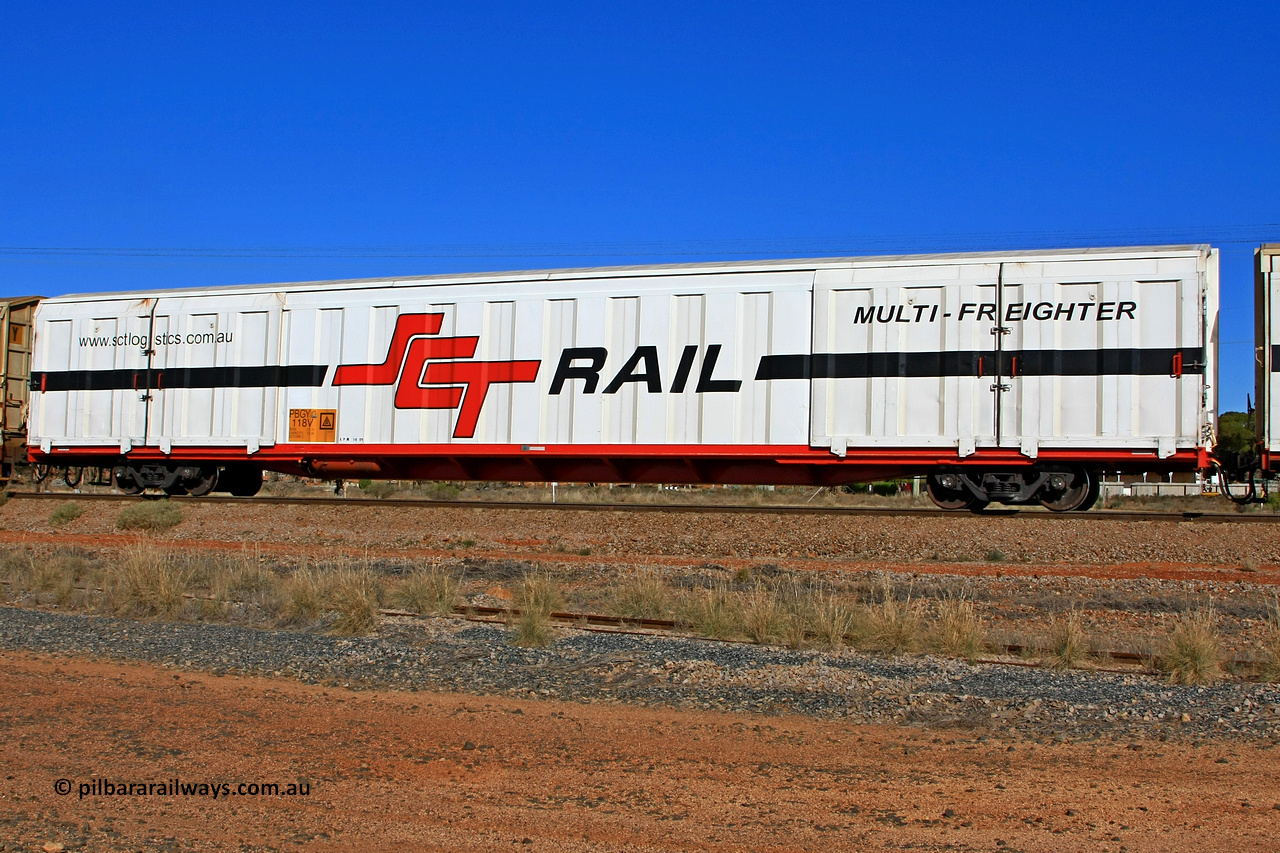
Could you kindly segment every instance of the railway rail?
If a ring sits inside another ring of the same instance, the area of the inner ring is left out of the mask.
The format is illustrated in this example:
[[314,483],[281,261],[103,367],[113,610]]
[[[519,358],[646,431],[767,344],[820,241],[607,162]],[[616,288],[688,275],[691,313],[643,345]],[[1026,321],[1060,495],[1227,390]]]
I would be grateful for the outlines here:
[[[843,507],[795,505],[635,504],[628,503],[413,499],[409,498],[355,498],[304,496],[272,496],[238,497],[210,495],[201,497],[179,496],[164,498],[180,503],[240,505],[312,505],[468,509],[736,514],[807,515],[880,517],[969,517],[973,516],[1030,519],[1183,523],[1189,522],[1235,524],[1261,523],[1268,524],[1280,523],[1280,514],[1230,512],[1126,510],[1093,510],[1081,512],[1053,512],[1037,509],[989,508],[974,513],[926,507]],[[11,490],[6,492],[7,498],[23,500],[70,500],[131,502],[139,499],[132,495],[61,491],[35,492]]]
[[[739,638],[710,637],[689,633],[676,620],[595,614],[583,612],[555,611],[547,615],[558,627],[597,632],[646,636],[671,636],[694,639],[704,642],[755,645],[756,641]],[[1130,673],[1141,671],[1147,674],[1160,674],[1154,664],[1155,656],[1122,650],[1097,649],[1092,652],[1090,669],[1097,672]],[[454,606],[450,616],[473,622],[493,624],[506,624],[521,614],[520,608],[473,605]],[[1043,662],[1009,659],[1038,651],[1036,647],[1013,643],[990,643],[987,650],[998,657],[979,656],[972,663],[1010,666],[1043,667]],[[377,613],[382,616],[409,618],[420,620],[434,618],[430,615],[400,609],[380,608]],[[1234,658],[1222,662],[1232,671],[1248,671],[1258,664],[1253,658]],[[103,593],[101,589],[78,588],[85,592]],[[0,581],[0,587],[11,587],[10,581]],[[1124,668],[1107,667],[1107,663],[1128,666]],[[196,599],[201,597],[185,593],[184,598]]]
[[[596,632],[686,637],[708,642],[755,645],[756,641],[736,638],[716,638],[690,634],[675,620],[615,616],[576,612],[555,611],[548,616],[559,627]],[[1115,649],[1100,649],[1092,651],[1089,669],[1096,672],[1159,674],[1155,655]],[[1040,650],[1032,646],[1014,643],[988,643],[988,651],[998,657],[980,656],[971,663],[1037,668],[1045,666],[1042,662],[1012,659],[1028,653],[1034,654]],[[475,622],[503,624],[520,615],[520,609],[468,605],[455,607],[451,615]],[[1231,671],[1246,672],[1256,668],[1258,662],[1252,658],[1234,658],[1221,662]],[[381,608],[380,615],[424,619],[433,617],[409,611]]]

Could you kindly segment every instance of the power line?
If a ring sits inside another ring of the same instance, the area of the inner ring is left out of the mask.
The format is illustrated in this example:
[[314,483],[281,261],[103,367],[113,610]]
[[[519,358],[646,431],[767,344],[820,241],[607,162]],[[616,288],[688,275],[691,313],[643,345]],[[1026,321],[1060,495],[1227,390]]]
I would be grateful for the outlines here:
[[1265,242],[1267,235],[1280,237],[1280,223],[1256,225],[1065,231],[994,232],[923,235],[872,235],[782,239],[776,238],[678,241],[478,244],[440,244],[369,246],[147,247],[103,246],[0,246],[0,258],[183,258],[213,260],[284,259],[323,259],[574,258],[578,257],[611,258],[666,256],[765,256],[795,254],[835,255],[885,251],[914,251],[962,246],[1004,247],[1195,243],[1248,244]]

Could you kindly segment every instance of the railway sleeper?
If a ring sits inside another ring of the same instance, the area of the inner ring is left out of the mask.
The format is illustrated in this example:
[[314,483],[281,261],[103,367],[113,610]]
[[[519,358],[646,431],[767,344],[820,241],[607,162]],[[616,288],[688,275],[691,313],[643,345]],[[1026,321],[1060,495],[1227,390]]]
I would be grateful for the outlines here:
[[1088,510],[1096,501],[1100,490],[1100,479],[1096,473],[1082,468],[1058,467],[1035,467],[1022,469],[987,471],[964,469],[938,469],[928,475],[926,483],[929,495],[936,505],[944,509],[977,511],[994,502],[1006,505],[1021,505],[1038,503],[1053,511],[1060,512]]

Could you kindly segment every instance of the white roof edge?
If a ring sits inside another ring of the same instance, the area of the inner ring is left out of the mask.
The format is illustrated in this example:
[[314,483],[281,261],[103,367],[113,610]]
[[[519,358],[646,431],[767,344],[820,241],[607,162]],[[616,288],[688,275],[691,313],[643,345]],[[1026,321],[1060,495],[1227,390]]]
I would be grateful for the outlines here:
[[1216,250],[1209,244],[1111,247],[901,255],[892,255],[709,262],[602,267],[436,274],[424,276],[394,276],[390,277],[168,288],[149,290],[71,294],[48,298],[44,301],[72,301],[185,296],[243,292],[273,292],[283,290],[311,290],[319,288],[354,289],[372,286],[409,286],[500,283],[528,281],[618,277],[643,272],[655,275],[680,275],[707,273],[798,271],[861,266],[1003,261],[1008,262],[1104,257],[1172,257],[1196,255]]

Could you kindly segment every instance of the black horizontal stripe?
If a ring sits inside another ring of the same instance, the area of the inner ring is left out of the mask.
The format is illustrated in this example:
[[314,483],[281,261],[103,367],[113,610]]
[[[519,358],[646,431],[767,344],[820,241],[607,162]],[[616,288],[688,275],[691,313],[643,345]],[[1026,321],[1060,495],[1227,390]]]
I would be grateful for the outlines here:
[[1176,357],[1181,355],[1181,373],[1202,375],[1205,371],[1204,348],[1115,348],[1111,349],[1071,350],[961,351],[863,353],[834,353],[807,355],[771,355],[762,357],[755,379],[812,379],[837,378],[986,376],[995,374],[1025,376],[1172,375],[1176,372]]
[[1280,345],[1272,345],[1271,352],[1271,372],[1280,372]]
[[130,390],[279,387],[318,387],[324,385],[328,365],[295,365],[291,366],[242,366],[191,368],[171,368],[146,370],[128,369],[33,372],[30,381],[31,390],[39,391]]
[[[1048,376],[1145,375],[1204,374],[1206,368],[1203,348],[1118,348],[1091,350],[1024,350],[1005,354],[1006,375]],[[1181,356],[1180,370],[1175,362]],[[1017,358],[1016,362],[1011,362],[1011,356]]]

